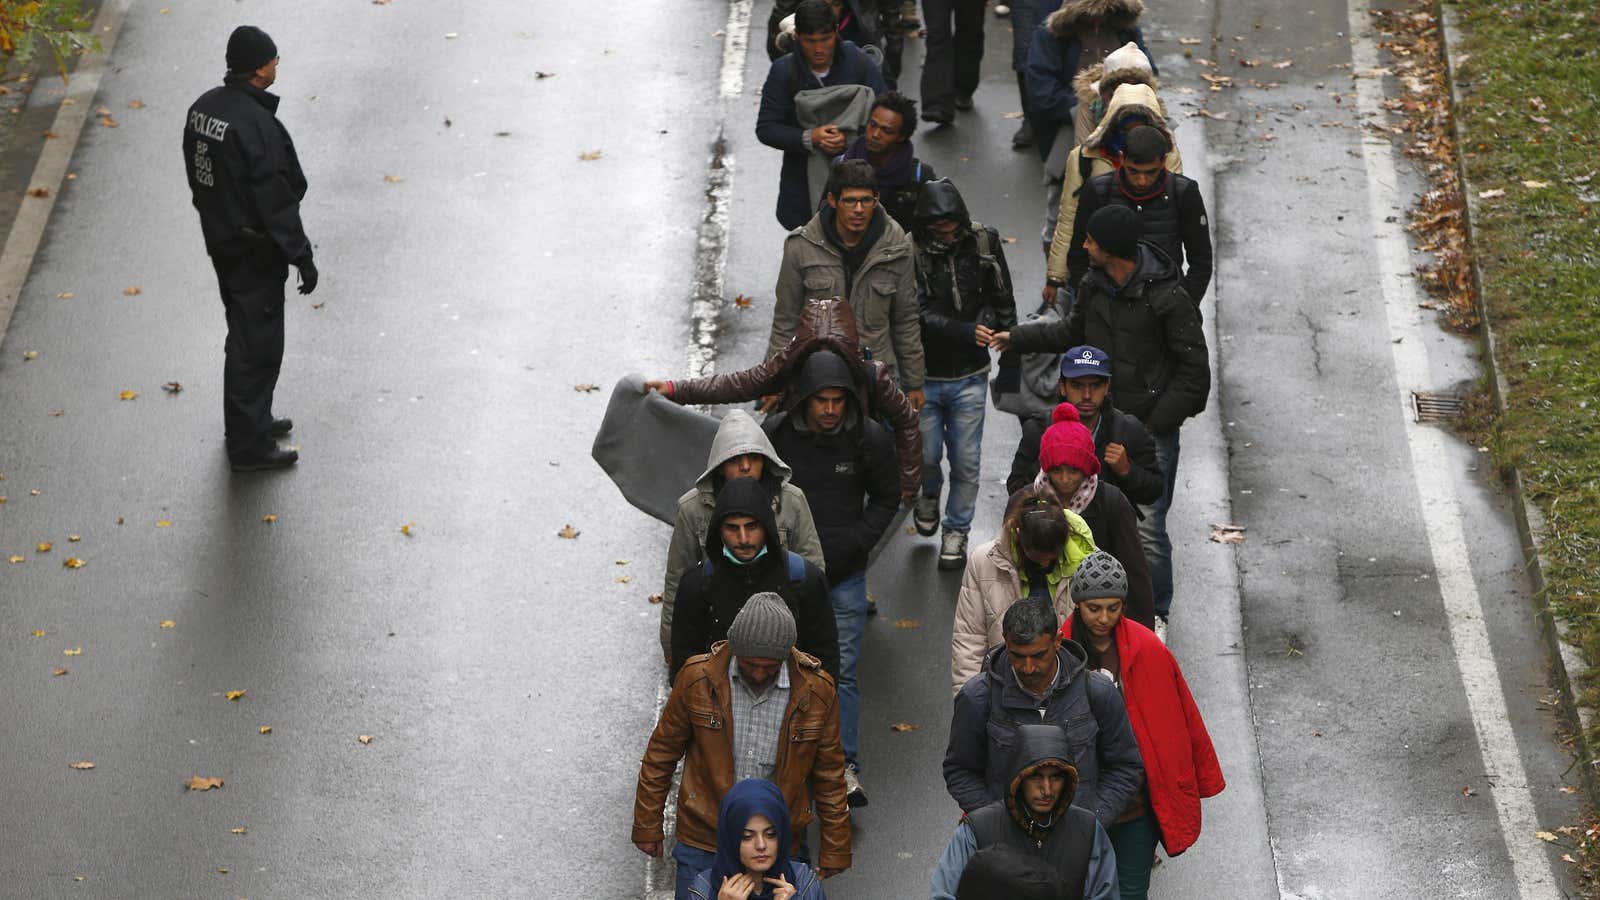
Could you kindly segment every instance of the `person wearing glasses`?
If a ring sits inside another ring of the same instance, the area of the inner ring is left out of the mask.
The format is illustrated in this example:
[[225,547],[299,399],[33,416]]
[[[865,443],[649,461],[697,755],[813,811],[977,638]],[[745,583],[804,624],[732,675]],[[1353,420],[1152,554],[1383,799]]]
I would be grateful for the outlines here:
[[843,296],[854,314],[861,344],[871,358],[889,366],[916,411],[924,404],[925,367],[914,265],[914,247],[908,234],[879,207],[877,174],[866,160],[844,160],[833,165],[824,194],[824,206],[803,226],[786,237],[777,284],[772,327],[766,357],[771,359],[788,345],[802,317],[807,299]]

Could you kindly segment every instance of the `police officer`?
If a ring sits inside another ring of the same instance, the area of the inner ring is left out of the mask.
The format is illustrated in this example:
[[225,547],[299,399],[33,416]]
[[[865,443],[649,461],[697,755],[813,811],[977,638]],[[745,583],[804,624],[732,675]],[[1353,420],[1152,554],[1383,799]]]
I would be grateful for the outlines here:
[[207,248],[217,274],[228,325],[224,372],[224,416],[227,450],[233,471],[276,469],[295,464],[298,453],[278,446],[276,440],[292,430],[292,420],[273,418],[272,404],[284,347],[284,289],[290,265],[298,269],[300,294],[311,294],[319,281],[310,243],[303,230],[298,206],[308,187],[290,136],[274,115],[280,98],[265,89],[274,83],[278,61],[277,46],[263,30],[242,25],[232,32],[227,45],[225,83],[204,93],[189,109],[183,147],[188,180]]

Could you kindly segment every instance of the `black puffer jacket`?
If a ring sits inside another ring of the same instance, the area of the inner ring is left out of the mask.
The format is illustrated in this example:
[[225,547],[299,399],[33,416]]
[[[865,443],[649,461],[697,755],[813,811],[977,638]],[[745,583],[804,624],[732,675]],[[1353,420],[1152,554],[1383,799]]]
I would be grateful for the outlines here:
[[1112,362],[1112,397],[1115,406],[1139,419],[1153,434],[1174,431],[1205,408],[1210,387],[1209,358],[1197,307],[1183,288],[1177,267],[1163,251],[1151,244],[1140,243],[1137,268],[1125,286],[1116,286],[1102,269],[1092,268],[1082,281],[1072,311],[1064,322],[1045,320],[1020,325],[1012,331],[1012,346],[1019,352],[1061,352],[1078,345],[1092,345],[1108,352]]
[[[724,640],[735,616],[751,596],[764,591],[779,594],[795,617],[797,629],[796,648],[817,657],[826,671],[837,679],[839,662],[837,628],[824,576],[817,567],[782,548],[769,494],[757,479],[741,478],[728,481],[719,492],[705,543],[705,562],[685,573],[679,583],[671,629],[671,680],[691,656],[709,651],[714,643]],[[720,526],[730,516],[749,516],[760,522],[766,534],[766,553],[750,563],[736,564],[725,555]]]
[[[951,380],[989,371],[989,350],[975,344],[975,325],[982,324],[998,331],[1008,331],[1016,325],[1017,317],[1011,279],[997,230],[972,221],[961,194],[947,177],[924,184],[916,204],[914,240],[917,246],[916,271],[926,373],[929,378]],[[952,219],[961,225],[956,242],[947,248],[937,246],[926,226],[936,220]],[[1001,356],[1001,367],[1015,367],[1017,354],[1009,352]]]
[[[1096,454],[1102,464],[1100,479],[1118,487],[1132,503],[1149,506],[1159,500],[1165,488],[1165,479],[1157,457],[1153,440],[1143,423],[1109,405],[1102,407],[1099,424],[1094,431]],[[1039,450],[1043,433],[1051,423],[1047,416],[1034,416],[1022,420],[1022,433],[1006,483],[1008,493],[1014,493],[1032,482],[1039,470]],[[1122,444],[1131,467],[1128,474],[1119,476],[1105,465],[1106,448],[1113,443]]]
[[1135,210],[1142,226],[1143,239],[1157,245],[1178,265],[1188,264],[1181,283],[1196,304],[1203,299],[1213,272],[1213,252],[1204,200],[1197,183],[1184,175],[1168,172],[1159,192],[1141,200],[1134,200],[1123,188],[1120,171],[1093,177],[1080,194],[1073,229],[1072,244],[1068,252],[1068,284],[1078,284],[1091,266],[1084,244],[1088,219],[1097,210],[1108,205],[1122,205]]
[[[834,584],[865,569],[872,548],[892,522],[900,504],[893,441],[886,428],[861,414],[864,405],[846,362],[834,352],[820,349],[806,359],[788,396],[790,404],[784,413],[770,418],[763,424],[777,452],[793,470],[791,481],[805,491],[821,541],[829,579]],[[814,393],[834,386],[846,390],[848,408],[842,424],[831,433],[814,432],[805,424],[805,403]]]
[[208,254],[224,258],[250,256],[266,262],[295,263],[312,259],[312,249],[300,219],[299,205],[308,188],[291,137],[275,116],[280,98],[230,74],[222,85],[207,91],[189,108],[183,140],[184,159],[193,204],[199,214]]

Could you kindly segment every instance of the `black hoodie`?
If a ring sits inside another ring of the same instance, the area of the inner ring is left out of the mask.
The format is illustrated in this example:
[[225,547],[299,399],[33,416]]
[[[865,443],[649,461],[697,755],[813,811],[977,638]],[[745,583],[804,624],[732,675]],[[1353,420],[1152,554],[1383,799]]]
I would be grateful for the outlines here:
[[[834,352],[823,350],[812,353],[802,366],[789,394],[789,407],[783,414],[769,418],[763,425],[779,455],[793,470],[791,481],[805,492],[820,538],[830,580],[835,584],[865,569],[871,549],[893,521],[900,502],[892,436],[884,426],[862,414],[864,403],[847,363]],[[845,389],[848,409],[839,428],[829,433],[813,432],[805,422],[805,405],[811,396],[827,388]]]
[[[705,542],[706,562],[684,574],[678,586],[671,635],[671,678],[694,655],[707,652],[715,642],[725,639],[734,617],[752,595],[765,591],[781,595],[797,622],[797,648],[818,658],[829,675],[838,676],[837,629],[824,576],[816,566],[782,549],[769,493],[757,479],[737,478],[726,482],[719,491]],[[766,553],[748,563],[737,563],[725,556],[720,525],[731,516],[749,516],[761,523],[766,535]]]
[[[953,380],[989,371],[989,349],[975,344],[975,326],[982,323],[996,331],[1009,331],[1017,321],[1011,278],[997,230],[973,222],[958,190],[946,177],[923,185],[916,207],[913,235],[917,248],[916,271],[927,378],[935,380]],[[960,227],[955,243],[942,247],[932,239],[928,224],[941,219],[955,220]],[[1001,357],[1001,367],[1015,366],[1015,354],[1009,352]]]

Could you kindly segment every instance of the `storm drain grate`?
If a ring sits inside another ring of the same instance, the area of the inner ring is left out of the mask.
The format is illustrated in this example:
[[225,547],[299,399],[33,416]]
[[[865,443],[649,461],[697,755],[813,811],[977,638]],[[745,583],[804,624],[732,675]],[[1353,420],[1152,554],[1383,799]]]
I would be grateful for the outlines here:
[[1463,411],[1463,400],[1456,395],[1413,391],[1412,395],[1415,421],[1419,423],[1438,422],[1449,422],[1459,418]]

